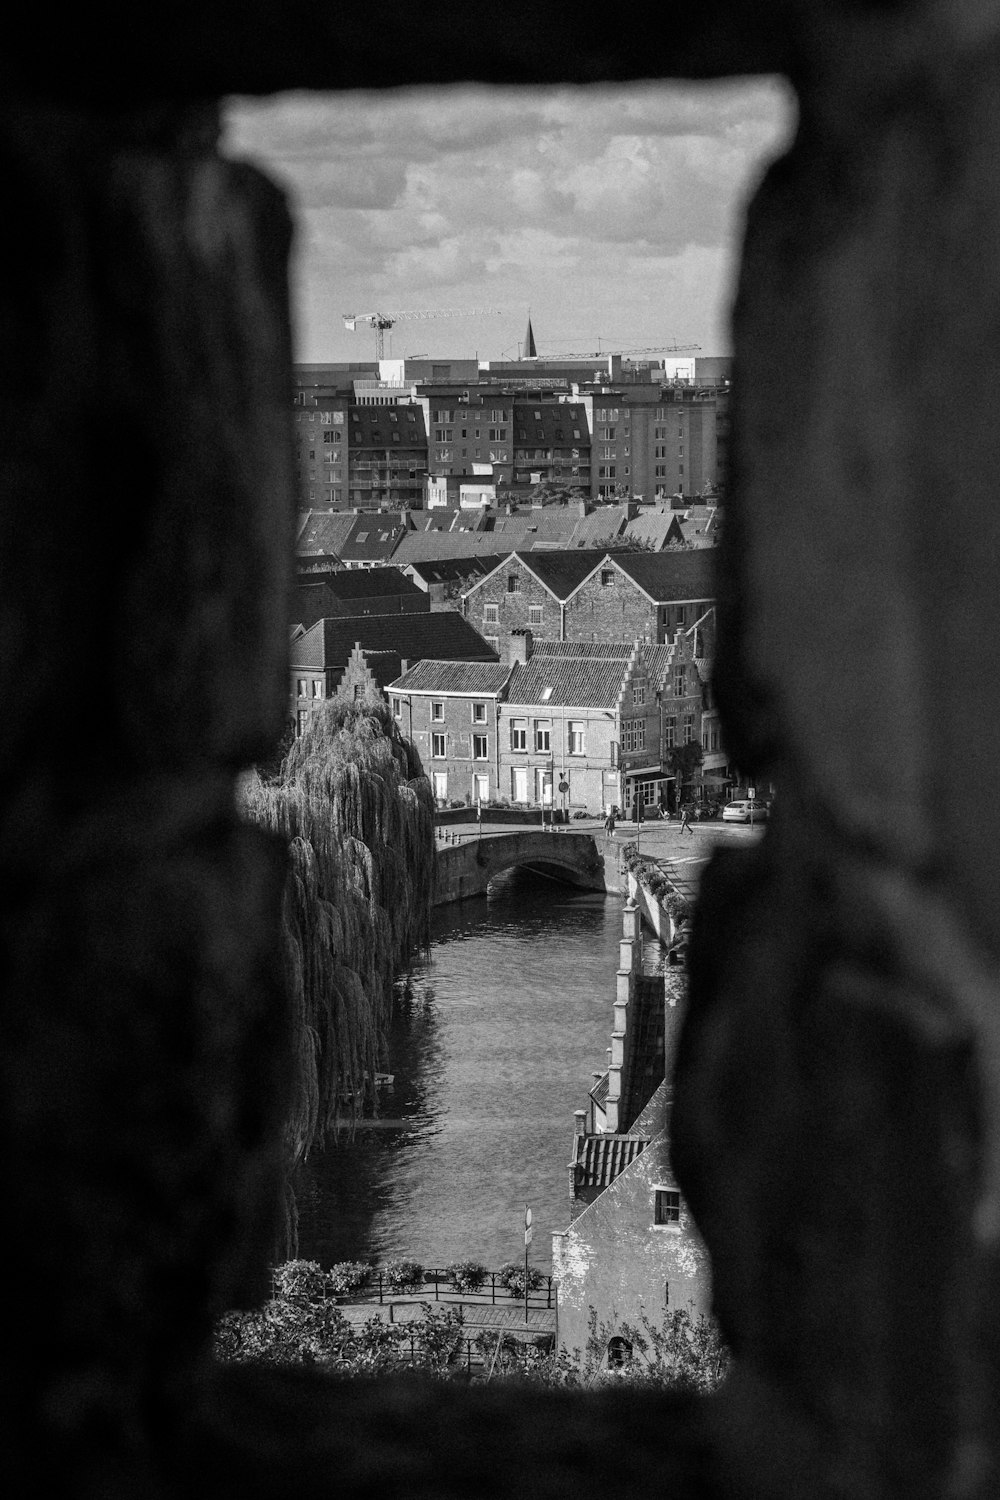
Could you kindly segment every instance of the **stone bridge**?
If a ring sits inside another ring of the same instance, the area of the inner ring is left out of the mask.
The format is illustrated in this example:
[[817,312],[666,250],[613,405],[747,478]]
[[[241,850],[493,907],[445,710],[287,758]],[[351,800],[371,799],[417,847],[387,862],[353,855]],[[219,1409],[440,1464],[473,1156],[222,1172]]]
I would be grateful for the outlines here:
[[617,850],[605,857],[602,841],[589,834],[531,829],[472,837],[460,843],[438,847],[434,905],[441,905],[485,893],[490,880],[508,869],[521,867],[547,874],[582,888],[603,891],[617,891],[619,887]]

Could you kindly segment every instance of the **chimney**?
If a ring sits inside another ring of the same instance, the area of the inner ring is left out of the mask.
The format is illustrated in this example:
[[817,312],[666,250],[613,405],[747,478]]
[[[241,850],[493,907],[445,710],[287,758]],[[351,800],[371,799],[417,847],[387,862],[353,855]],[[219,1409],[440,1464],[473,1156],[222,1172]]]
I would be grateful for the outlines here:
[[512,666],[517,663],[525,663],[530,659],[532,652],[532,633],[529,629],[512,631],[509,640],[509,665]]
[[574,1111],[574,1120],[575,1124],[574,1131],[575,1136],[580,1137],[586,1135],[586,1111],[582,1109]]
[[405,674],[409,668],[409,661],[405,658],[400,658],[400,675]]

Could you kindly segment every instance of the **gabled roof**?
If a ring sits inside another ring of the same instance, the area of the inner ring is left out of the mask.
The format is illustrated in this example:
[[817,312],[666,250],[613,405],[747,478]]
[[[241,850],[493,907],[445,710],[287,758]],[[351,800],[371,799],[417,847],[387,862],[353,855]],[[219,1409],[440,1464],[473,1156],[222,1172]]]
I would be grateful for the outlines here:
[[476,629],[457,611],[443,610],[416,614],[364,615],[329,617],[318,621],[292,643],[290,657],[291,667],[344,668],[356,643],[366,650],[395,652],[408,661],[430,658],[442,660],[498,662],[498,655],[486,643]]
[[616,710],[619,704],[629,663],[620,657],[595,657],[588,655],[569,657],[532,656],[528,661],[514,664],[505,698],[512,705],[544,705]]
[[604,554],[600,551],[575,552],[568,549],[542,549],[525,552],[520,548],[503,556],[493,569],[467,591],[466,597],[484,581],[502,568],[520,565],[526,568],[560,602],[565,600],[599,563]]
[[468,532],[412,531],[403,536],[392,556],[393,564],[398,567],[425,561],[481,556],[490,560],[491,567],[495,564],[498,553],[506,553],[508,549],[499,538],[488,532]]
[[595,548],[620,536],[626,528],[628,509],[624,506],[604,506],[597,509],[588,516],[578,519],[572,535],[570,546],[577,548]]
[[412,574],[420,577],[426,584],[439,583],[448,583],[465,580],[473,580],[484,575],[492,566],[492,559],[484,559],[476,557],[418,561],[408,564]]
[[609,561],[619,568],[655,603],[714,599],[716,588],[714,552],[709,549],[695,549],[687,551],[662,551],[657,553],[625,552],[609,554]]
[[[631,658],[634,644],[623,642],[593,642],[563,641],[539,639],[532,642],[532,659],[541,658],[588,658],[628,662]],[[643,643],[641,648],[644,656],[652,648]]]
[[384,566],[379,568],[362,570],[344,569],[309,575],[299,580],[297,586],[298,590],[324,586],[337,598],[343,600],[374,597],[384,595],[410,595],[423,592],[396,566]]
[[679,513],[657,510],[640,515],[629,521],[624,529],[624,535],[631,539],[649,544],[658,552],[671,541],[683,542],[686,538]]
[[430,660],[426,659],[420,661],[391,684],[393,689],[407,692],[474,693],[489,695],[499,693],[507,679],[510,669],[498,663]]
[[296,544],[297,553],[336,557],[347,540],[356,518],[352,513],[312,510],[307,513]]
[[577,1191],[593,1188],[603,1189],[611,1185],[618,1175],[639,1156],[649,1143],[646,1137],[604,1134],[576,1136],[576,1159],[574,1165],[574,1186]]
[[341,546],[339,554],[343,561],[387,561],[400,541],[407,533],[398,516],[392,513],[376,514],[354,516],[354,524],[346,540]]

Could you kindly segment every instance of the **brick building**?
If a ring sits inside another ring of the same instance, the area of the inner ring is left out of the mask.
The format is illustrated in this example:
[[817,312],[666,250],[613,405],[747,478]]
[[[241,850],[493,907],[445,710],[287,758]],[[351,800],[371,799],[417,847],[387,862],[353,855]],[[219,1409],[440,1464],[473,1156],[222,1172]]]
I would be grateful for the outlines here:
[[312,709],[336,692],[356,645],[367,653],[386,652],[396,658],[396,669],[380,680],[391,681],[410,663],[432,658],[449,662],[497,662],[497,655],[457,611],[430,611],[418,614],[365,615],[327,618],[316,621],[309,629],[294,629],[290,649],[290,715],[299,733]]
[[473,804],[497,797],[501,774],[498,726],[498,702],[509,673],[508,666],[487,662],[425,660],[408,669],[388,686],[387,693],[394,716],[404,736],[415,744],[439,806],[458,799]]
[[564,639],[563,614],[567,600],[604,554],[599,551],[554,548],[524,553],[513,551],[463,595],[463,613],[502,654],[507,649],[512,632],[530,629],[535,636],[549,640]]
[[671,639],[678,628],[686,629],[711,608],[715,597],[714,560],[710,548],[657,552],[619,552],[605,555],[564,599],[562,618],[564,638],[580,640],[647,640],[660,643]]
[[534,485],[549,480],[560,481],[580,488],[585,496],[591,491],[591,435],[583,401],[559,399],[550,392],[519,392],[514,401],[513,420],[513,493],[526,492]]

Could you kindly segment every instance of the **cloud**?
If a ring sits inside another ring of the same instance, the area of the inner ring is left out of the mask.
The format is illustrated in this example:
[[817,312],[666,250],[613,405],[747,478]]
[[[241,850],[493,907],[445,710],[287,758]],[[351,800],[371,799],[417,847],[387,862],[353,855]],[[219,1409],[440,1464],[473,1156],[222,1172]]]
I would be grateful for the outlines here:
[[[681,331],[708,348],[725,330],[734,242],[746,198],[767,159],[779,150],[793,120],[788,94],[768,79],[748,84],[531,89],[456,88],[365,94],[285,96],[271,102],[234,101],[228,116],[226,150],[255,159],[288,191],[299,225],[293,270],[300,358],[364,358],[357,336],[346,333],[333,308],[411,308],[511,302],[510,321],[484,336],[510,344],[522,337],[524,309],[530,302],[537,329],[647,330],[646,340]],[[447,343],[451,353],[483,340],[484,332],[458,320],[396,329],[396,353],[411,332],[422,349]]]

